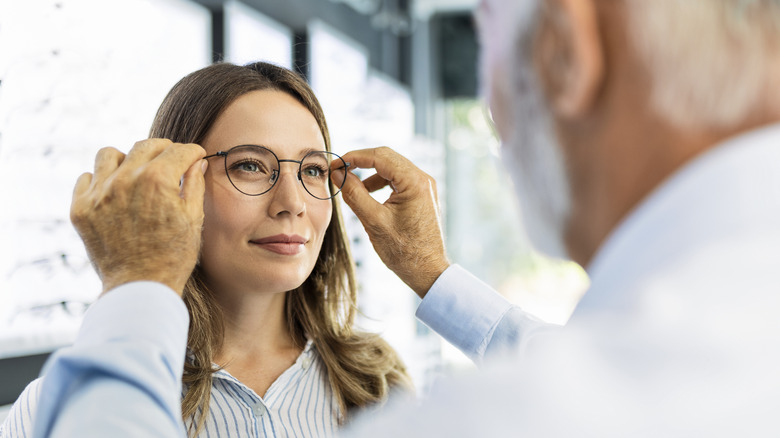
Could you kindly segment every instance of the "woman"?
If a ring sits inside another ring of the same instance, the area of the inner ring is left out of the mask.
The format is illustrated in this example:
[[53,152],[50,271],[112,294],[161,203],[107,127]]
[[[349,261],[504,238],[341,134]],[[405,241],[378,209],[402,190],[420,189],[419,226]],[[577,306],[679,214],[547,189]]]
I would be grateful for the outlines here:
[[[182,416],[190,436],[328,436],[356,409],[382,402],[393,388],[409,388],[408,374],[394,350],[377,336],[354,331],[352,327],[356,310],[356,281],[338,204],[333,197],[340,190],[329,180],[330,161],[341,159],[330,153],[329,135],[322,110],[310,87],[297,74],[272,64],[258,63],[242,67],[218,63],[188,75],[172,88],[158,111],[149,136],[204,146],[210,164],[205,176],[204,224],[201,257],[182,295],[190,313],[188,352],[183,378]],[[6,434],[12,436],[29,434],[30,403],[39,397],[35,381],[23,393],[3,426]]]

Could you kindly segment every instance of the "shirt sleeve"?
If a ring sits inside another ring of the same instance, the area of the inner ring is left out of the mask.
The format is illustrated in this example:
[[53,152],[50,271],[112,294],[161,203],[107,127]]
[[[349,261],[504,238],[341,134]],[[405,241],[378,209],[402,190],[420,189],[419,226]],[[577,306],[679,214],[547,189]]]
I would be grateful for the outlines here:
[[0,428],[0,438],[7,437],[21,438],[32,437],[32,426],[40,393],[41,379],[39,378],[29,383],[12,406],[5,420]]
[[186,437],[181,417],[180,394],[189,318],[186,307],[179,296],[162,284],[150,282],[135,282],[123,285],[105,294],[88,311],[74,345],[56,352],[44,368],[41,393],[47,395],[40,399],[34,425],[34,437],[78,436],[83,437],[132,437],[143,436]]
[[532,332],[546,324],[511,303],[486,284],[458,265],[451,265],[436,281],[418,307],[416,317],[477,363],[481,363],[485,357],[502,354],[522,348]]

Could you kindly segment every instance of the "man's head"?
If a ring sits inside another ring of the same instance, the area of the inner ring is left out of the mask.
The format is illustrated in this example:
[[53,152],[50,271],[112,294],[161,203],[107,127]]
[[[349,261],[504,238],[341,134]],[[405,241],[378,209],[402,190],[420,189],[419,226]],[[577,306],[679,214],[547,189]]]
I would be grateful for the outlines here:
[[521,0],[515,1],[483,0],[477,15],[483,49],[481,62],[482,84],[504,145],[503,156],[516,184],[530,238],[542,251],[555,255],[567,254],[586,265],[608,234],[637,203],[680,166],[724,138],[759,125],[780,120],[778,100],[766,96],[773,88],[777,94],[780,63],[773,54],[780,53],[780,0]]

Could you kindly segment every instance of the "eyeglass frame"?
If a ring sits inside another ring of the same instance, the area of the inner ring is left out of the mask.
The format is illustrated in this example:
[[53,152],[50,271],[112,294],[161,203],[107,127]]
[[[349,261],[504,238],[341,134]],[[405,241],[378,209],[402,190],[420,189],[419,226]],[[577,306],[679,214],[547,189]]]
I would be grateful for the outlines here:
[[[296,163],[299,165],[296,174],[297,178],[301,185],[308,194],[314,198],[320,200],[328,200],[332,199],[340,193],[347,176],[345,171],[344,179],[339,186],[332,185],[337,189],[329,198],[322,198],[315,196],[306,186],[301,179],[302,164],[306,159],[310,155],[324,152],[333,155],[345,165],[337,169],[347,169],[351,164],[335,153],[330,151],[320,151],[314,150],[310,151],[299,160],[285,159],[280,159],[271,149],[261,145],[247,144],[233,146],[226,151],[219,151],[213,154],[203,157],[203,159],[207,159],[219,156],[223,157],[224,169],[228,180],[235,189],[246,196],[260,196],[267,193],[274,188],[280,177],[276,178],[268,189],[258,194],[253,194],[247,193],[238,188],[230,176],[227,166],[227,157],[232,150],[242,147],[257,147],[268,151],[276,160],[278,165],[275,171],[281,173],[281,162],[288,162]],[[329,176],[329,183],[333,183]],[[328,174],[330,177],[330,169]]]

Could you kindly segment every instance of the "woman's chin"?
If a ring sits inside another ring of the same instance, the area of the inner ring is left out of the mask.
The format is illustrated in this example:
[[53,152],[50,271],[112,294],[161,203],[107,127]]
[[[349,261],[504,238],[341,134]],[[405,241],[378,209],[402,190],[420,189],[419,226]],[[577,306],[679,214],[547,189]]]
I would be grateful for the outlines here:
[[305,281],[307,277],[291,276],[271,275],[273,276],[258,276],[247,280],[239,287],[246,291],[251,291],[263,293],[280,293],[294,290],[301,286]]
[[219,279],[214,276],[208,276],[208,281],[213,288],[213,292],[217,294],[221,293],[223,289],[238,291],[244,291],[254,293],[280,293],[294,290],[301,286],[306,280],[311,272],[311,270],[303,270],[299,268],[292,268],[286,269],[276,266],[258,271],[251,271],[235,272],[228,278]]

